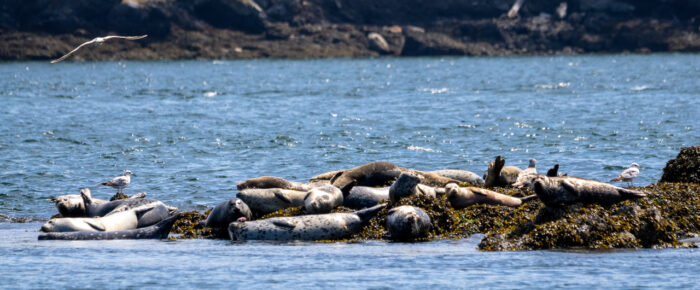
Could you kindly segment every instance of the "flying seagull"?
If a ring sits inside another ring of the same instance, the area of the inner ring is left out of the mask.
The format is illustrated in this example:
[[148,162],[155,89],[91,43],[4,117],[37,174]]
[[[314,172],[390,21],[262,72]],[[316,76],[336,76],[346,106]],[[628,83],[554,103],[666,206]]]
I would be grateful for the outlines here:
[[129,170],[124,170],[124,171],[123,175],[119,176],[116,177],[109,181],[100,184],[106,186],[110,186],[117,189],[117,193],[121,193],[122,189],[126,188],[130,183],[130,177],[133,173]]
[[629,182],[631,183],[639,174],[639,165],[636,163],[632,163],[629,168],[625,169],[620,175],[609,181],[620,181]]
[[147,35],[143,35],[139,36],[114,36],[98,37],[84,43],[83,43],[68,53],[61,57],[57,59],[51,61],[51,63],[56,63],[61,61],[65,59],[69,56],[71,55],[84,46],[89,45],[99,45],[103,44],[106,40],[115,38],[118,39],[136,40],[141,39],[147,37]]

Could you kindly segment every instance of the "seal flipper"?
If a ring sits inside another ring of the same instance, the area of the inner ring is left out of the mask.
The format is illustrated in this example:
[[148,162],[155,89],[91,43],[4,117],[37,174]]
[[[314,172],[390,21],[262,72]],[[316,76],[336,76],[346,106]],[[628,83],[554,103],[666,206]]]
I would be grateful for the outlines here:
[[380,211],[386,207],[388,203],[383,203],[373,207],[362,210],[355,212],[356,216],[357,214],[363,223],[368,221],[373,217]]
[[489,195],[487,193],[482,191],[481,189],[477,188],[468,188],[468,190],[477,195],[485,196]]
[[575,187],[569,182],[566,180],[564,180],[560,183],[564,189],[571,194],[575,196],[577,196],[577,192]]
[[648,196],[644,193],[640,191],[631,190],[623,188],[619,188],[618,191],[618,192],[622,197],[629,198],[643,198]]
[[286,203],[291,204],[292,204],[292,201],[286,196],[280,192],[279,191],[275,191],[274,194],[275,197],[280,200]]
[[538,198],[539,197],[535,194],[536,195],[531,195],[520,198],[520,200],[524,203],[532,201]]
[[103,224],[99,223],[96,223],[94,220],[90,219],[84,219],[85,223],[90,226],[97,231],[102,231],[102,232],[106,230]]
[[286,220],[275,220],[271,222],[273,225],[284,228],[290,229],[290,230],[296,227],[296,224],[290,221]]

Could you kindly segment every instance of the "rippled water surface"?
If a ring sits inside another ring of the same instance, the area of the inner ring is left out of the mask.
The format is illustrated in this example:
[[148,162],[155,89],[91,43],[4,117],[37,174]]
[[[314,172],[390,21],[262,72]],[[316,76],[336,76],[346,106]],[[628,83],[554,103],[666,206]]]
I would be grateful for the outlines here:
[[[203,209],[236,195],[236,182],[267,174],[301,182],[324,171],[349,168],[372,161],[387,160],[404,167],[426,170],[457,168],[482,173],[497,154],[505,156],[507,164],[526,168],[528,158],[537,158],[540,172],[559,162],[561,173],[608,181],[633,162],[641,164],[641,174],[634,184],[645,185],[659,180],[665,163],[676,156],[680,148],[700,143],[700,55],[615,55],[605,56],[380,59],[120,62],[66,63],[0,63],[0,216],[47,218],[56,212],[46,198],[90,187],[97,198],[109,198],[115,190],[96,186],[128,168],[136,174],[126,194],[147,191],[148,196],[185,209]],[[223,241],[131,242],[36,242],[38,224],[0,223],[0,272],[11,285],[23,287],[70,287],[70,278],[85,281],[77,287],[178,286],[228,288],[271,285],[281,287],[479,286],[484,287],[511,286],[540,287],[608,285],[625,287],[697,285],[698,255],[694,250],[659,250],[600,252],[479,253],[475,241],[448,241],[420,244],[233,244]],[[39,272],[66,280],[26,279]]]

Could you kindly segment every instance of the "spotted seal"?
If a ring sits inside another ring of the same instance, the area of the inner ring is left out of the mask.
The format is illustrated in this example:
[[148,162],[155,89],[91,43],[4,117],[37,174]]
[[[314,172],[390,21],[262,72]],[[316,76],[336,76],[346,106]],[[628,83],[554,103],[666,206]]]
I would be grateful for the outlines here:
[[390,210],[387,218],[386,227],[389,233],[390,240],[411,240],[425,236],[426,236],[432,227],[431,220],[425,211],[419,208],[411,206],[399,206]]
[[205,225],[212,228],[225,228],[232,222],[242,217],[247,220],[251,220],[252,216],[251,210],[244,201],[239,198],[234,198],[223,202],[214,207],[208,216]]
[[341,189],[344,195],[348,194],[353,186],[382,186],[389,183],[398,177],[401,172],[400,168],[391,162],[374,162],[356,167],[352,169],[342,171],[336,174],[331,180],[331,184]]
[[611,204],[630,199],[643,198],[647,196],[644,192],[617,187],[607,183],[572,176],[552,177],[548,177],[544,175],[538,175],[533,182],[533,187],[536,194],[544,204],[550,207],[557,207],[578,202],[587,203]]
[[484,184],[484,179],[477,174],[473,172],[464,170],[448,169],[444,169],[446,170],[442,170],[430,171],[429,173],[437,174],[437,175],[455,180],[461,182],[467,182],[473,184]]
[[256,240],[292,241],[293,240],[336,240],[346,238],[360,231],[365,224],[382,209],[387,205],[381,204],[374,207],[351,213],[336,213],[309,215],[290,217],[278,217],[247,222],[232,222],[228,227],[230,238],[235,241]]
[[309,191],[304,198],[305,213],[309,214],[322,213],[328,213],[335,208],[343,204],[343,194],[337,187],[330,185],[326,185],[320,187],[314,188]]
[[175,214],[153,225],[146,227],[128,230],[99,232],[89,231],[63,232],[53,232],[39,235],[37,240],[104,240],[127,239],[166,239],[173,225],[181,215],[178,211]]
[[254,215],[261,216],[282,209],[293,207],[304,206],[304,198],[308,192],[303,191],[289,190],[277,188],[271,188],[269,189],[245,189],[238,192],[237,197],[244,201],[248,206]]
[[522,205],[524,201],[528,201],[536,197],[534,195],[524,198],[519,198],[476,187],[460,187],[455,184],[449,184],[446,188],[446,197],[454,209],[461,209],[476,204],[480,204],[503,205],[513,207],[518,207]]
[[282,178],[270,176],[262,176],[255,178],[249,179],[237,184],[237,189],[239,190],[257,188],[261,189],[272,188],[277,188],[293,190],[302,191],[307,191],[312,188],[308,185],[303,183],[297,182],[288,181]]
[[358,210],[374,206],[378,204],[383,200],[389,199],[389,187],[376,188],[372,187],[362,186],[354,186],[350,191],[350,192],[343,200],[343,206],[351,209]]

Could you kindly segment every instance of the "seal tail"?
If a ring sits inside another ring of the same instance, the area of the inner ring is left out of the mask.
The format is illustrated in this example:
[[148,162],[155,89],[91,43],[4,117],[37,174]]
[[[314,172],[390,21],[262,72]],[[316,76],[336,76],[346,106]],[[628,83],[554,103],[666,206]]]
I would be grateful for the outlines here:
[[363,223],[366,222],[373,217],[380,211],[386,207],[388,203],[383,203],[369,208],[355,212],[360,218]]
[[626,198],[643,198],[648,196],[643,192],[634,190],[632,190],[623,188],[619,188],[618,191],[620,194],[622,196]]
[[161,239],[165,239],[169,237],[168,236],[174,224],[179,218],[181,214],[180,212],[176,212],[173,216],[164,219],[156,224],[156,226],[158,229],[158,235],[159,233]]

